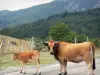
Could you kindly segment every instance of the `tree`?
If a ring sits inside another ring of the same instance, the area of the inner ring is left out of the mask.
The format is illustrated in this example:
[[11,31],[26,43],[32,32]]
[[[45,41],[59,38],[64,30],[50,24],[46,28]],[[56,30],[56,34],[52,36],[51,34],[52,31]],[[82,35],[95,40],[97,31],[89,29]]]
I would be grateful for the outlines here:
[[92,38],[91,41],[95,43],[96,47],[99,47],[100,49],[100,38]]
[[89,37],[83,34],[79,35],[78,34],[77,41],[79,42],[83,42],[87,41],[87,37]]
[[50,36],[55,40],[64,41],[68,41],[72,42],[76,35],[77,34],[69,29],[71,28],[67,27],[69,26],[64,23],[61,23],[54,26],[51,26],[49,32],[49,36]]

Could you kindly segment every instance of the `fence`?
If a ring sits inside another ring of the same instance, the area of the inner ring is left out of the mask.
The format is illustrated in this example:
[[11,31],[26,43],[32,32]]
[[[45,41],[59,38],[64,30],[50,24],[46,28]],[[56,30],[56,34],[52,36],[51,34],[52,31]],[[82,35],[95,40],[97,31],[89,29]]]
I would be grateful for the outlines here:
[[27,51],[31,50],[29,43],[29,41],[27,41],[23,40],[10,37],[6,36],[0,35],[0,55],[5,53],[9,53],[20,52]]

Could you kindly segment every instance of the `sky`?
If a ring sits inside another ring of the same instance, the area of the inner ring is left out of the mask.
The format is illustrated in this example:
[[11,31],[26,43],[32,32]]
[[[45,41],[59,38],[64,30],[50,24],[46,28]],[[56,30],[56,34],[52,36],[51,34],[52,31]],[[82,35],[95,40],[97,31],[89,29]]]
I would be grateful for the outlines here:
[[16,10],[28,8],[36,5],[47,3],[54,1],[52,0],[0,0],[0,12],[2,10],[6,10],[15,11]]

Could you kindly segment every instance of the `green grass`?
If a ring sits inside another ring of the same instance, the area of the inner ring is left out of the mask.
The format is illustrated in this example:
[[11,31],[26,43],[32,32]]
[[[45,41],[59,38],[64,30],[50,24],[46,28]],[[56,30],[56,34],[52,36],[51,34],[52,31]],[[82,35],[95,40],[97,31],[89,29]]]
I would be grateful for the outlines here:
[[[18,61],[13,60],[13,54],[8,54],[0,56],[0,68],[2,69],[12,66],[21,66],[20,62]],[[41,52],[40,55],[40,60],[41,64],[48,64],[56,62],[56,61],[52,55],[51,55],[47,52]],[[27,65],[35,65],[35,62],[30,62],[32,63],[27,63]]]
[[100,48],[96,49],[96,53],[95,51],[96,55],[96,58],[100,58]]

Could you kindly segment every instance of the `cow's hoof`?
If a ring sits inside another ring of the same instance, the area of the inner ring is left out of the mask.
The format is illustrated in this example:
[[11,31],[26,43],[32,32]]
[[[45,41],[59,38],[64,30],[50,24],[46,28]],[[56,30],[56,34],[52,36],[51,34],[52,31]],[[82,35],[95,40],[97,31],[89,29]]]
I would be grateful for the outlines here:
[[22,73],[25,74],[26,74],[26,72]]
[[36,73],[32,75],[37,75],[37,73]]
[[41,72],[39,72],[39,75],[41,75]]
[[63,73],[59,73],[58,75],[63,75]]
[[64,73],[63,74],[63,75],[67,75],[67,72],[66,72]]
[[22,71],[19,72],[22,73]]
[[[96,74],[91,74],[94,75]],[[89,75],[91,75],[90,73]]]

